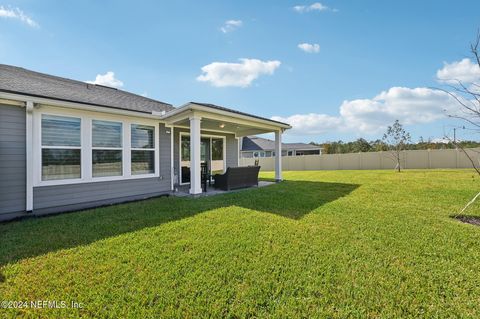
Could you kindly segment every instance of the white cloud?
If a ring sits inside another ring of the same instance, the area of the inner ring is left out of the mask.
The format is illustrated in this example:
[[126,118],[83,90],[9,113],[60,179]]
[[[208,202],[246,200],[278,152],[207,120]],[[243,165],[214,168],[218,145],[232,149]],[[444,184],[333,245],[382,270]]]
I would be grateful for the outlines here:
[[109,71],[103,75],[98,73],[94,81],[86,81],[87,83],[96,84],[107,86],[115,88],[119,88],[123,87],[124,83],[115,77],[115,73],[111,71]]
[[317,2],[310,5],[298,5],[293,7],[293,9],[297,12],[301,13],[313,11],[332,11],[336,12],[339,10],[330,8],[329,7],[322,4],[322,3]]
[[443,68],[437,71],[437,80],[444,83],[453,84],[457,84],[457,81],[460,81],[464,83],[480,83],[480,69],[479,65],[473,62],[468,58],[464,58],[463,60],[450,63],[445,62]]
[[324,114],[308,113],[310,114],[298,114],[287,117],[274,116],[272,119],[278,121],[287,123],[291,125],[293,129],[286,131],[293,134],[299,134],[312,135],[323,134],[329,131],[336,130],[343,124],[342,119],[339,117],[331,116]]
[[248,59],[244,58],[239,60],[241,63],[214,62],[204,66],[200,69],[204,73],[197,77],[197,81],[204,82],[208,82],[214,86],[219,87],[226,87],[230,86],[237,87],[247,87],[251,85],[251,83],[261,75],[272,75],[276,69],[280,66],[281,62],[276,60],[270,61],[263,61],[256,59]]
[[317,53],[320,51],[320,47],[319,44],[301,43],[302,44],[298,44],[298,48],[305,52],[310,53]]
[[0,18],[8,18],[20,20],[22,22],[30,26],[31,27],[39,27],[38,23],[28,16],[21,10],[18,8],[5,8],[4,6],[0,6]]
[[445,110],[451,110],[456,104],[453,98],[443,91],[426,88],[417,88],[393,87],[387,91],[383,91],[372,99],[363,99],[348,101],[344,101],[340,107],[340,114],[347,126],[365,132],[375,132],[383,129],[392,122],[397,119],[403,124],[407,125],[433,122],[446,116]]
[[359,99],[343,102],[340,107],[338,116],[332,116],[320,113],[298,114],[287,117],[272,117],[274,119],[289,123],[293,126],[291,133],[301,135],[320,134],[327,131],[348,132],[356,132],[364,134],[369,134],[381,132],[397,118],[403,124],[407,125],[429,123],[445,117],[445,110],[452,110],[458,106],[452,97],[443,91],[426,88],[417,88],[394,87],[382,92],[371,99]]
[[234,31],[239,28],[243,25],[243,22],[240,20],[227,20],[224,24],[220,29],[223,33],[226,33]]

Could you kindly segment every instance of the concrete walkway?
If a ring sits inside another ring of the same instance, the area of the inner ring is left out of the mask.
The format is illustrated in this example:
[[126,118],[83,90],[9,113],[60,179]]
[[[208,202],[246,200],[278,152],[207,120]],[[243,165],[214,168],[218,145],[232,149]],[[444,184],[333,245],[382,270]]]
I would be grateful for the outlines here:
[[[179,197],[195,197],[211,196],[220,194],[224,194],[228,193],[237,192],[254,188],[257,188],[256,186],[245,188],[226,191],[218,189],[208,186],[207,188],[207,192],[201,192],[203,193],[197,195],[193,195],[189,194],[189,191],[190,185],[183,185],[177,187],[177,191],[172,191],[171,195]],[[265,187],[271,185],[275,184],[275,182],[265,181],[259,181],[258,188]]]

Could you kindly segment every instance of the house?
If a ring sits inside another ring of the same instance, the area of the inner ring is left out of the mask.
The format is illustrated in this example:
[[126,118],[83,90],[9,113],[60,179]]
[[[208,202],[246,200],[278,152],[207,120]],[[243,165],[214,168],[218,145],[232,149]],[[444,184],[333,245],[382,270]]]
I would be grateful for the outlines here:
[[[209,161],[214,171],[223,172],[228,167],[239,166],[239,139],[252,134],[275,133],[275,149],[279,155],[282,149],[282,133],[291,127],[287,124],[211,104],[191,102],[177,108],[169,104],[113,88],[68,79],[36,72],[8,65],[0,65],[0,221],[28,215],[39,215],[80,209],[146,198],[170,193],[179,185],[189,185],[189,192],[194,195],[202,192],[200,177],[201,162]],[[276,156],[276,180],[282,180],[281,157]]]
[[[270,157],[275,156],[275,141],[269,139],[263,138],[256,136],[246,136],[241,139],[241,158],[247,158]],[[321,155],[322,151],[321,147],[309,144],[303,143],[282,143],[282,156],[291,156],[314,155]]]

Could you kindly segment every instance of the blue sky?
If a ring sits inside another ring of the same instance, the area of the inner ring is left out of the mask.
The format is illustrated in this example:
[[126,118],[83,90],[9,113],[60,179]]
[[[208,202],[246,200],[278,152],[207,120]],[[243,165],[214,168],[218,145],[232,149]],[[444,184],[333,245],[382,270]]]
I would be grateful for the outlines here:
[[[446,81],[437,79],[439,70],[447,77],[480,79],[478,67],[464,59],[469,57],[469,45],[480,26],[480,1],[428,1],[417,1],[135,1],[0,1],[0,62],[83,81],[94,81],[98,75],[114,72],[113,84],[130,91],[179,106],[189,101],[209,102],[264,116],[290,121],[295,128],[284,137],[288,141],[352,140],[361,137],[371,139],[380,138],[386,126],[398,117],[415,138],[438,138],[451,133],[452,126],[460,124],[443,118],[442,109],[452,107],[451,101],[428,88],[444,85]],[[462,130],[458,135],[474,139],[479,138]],[[111,83],[112,75],[102,79]]]

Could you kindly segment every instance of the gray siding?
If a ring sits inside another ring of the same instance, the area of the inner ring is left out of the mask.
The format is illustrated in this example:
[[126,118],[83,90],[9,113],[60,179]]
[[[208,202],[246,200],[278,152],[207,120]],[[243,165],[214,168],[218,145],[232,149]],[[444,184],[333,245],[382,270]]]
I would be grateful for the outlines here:
[[0,104],[0,220],[5,219],[7,215],[21,213],[25,212],[26,206],[26,119],[25,108]]
[[239,148],[238,141],[235,137],[234,135],[227,135],[226,138],[226,163],[227,167],[238,167],[239,165],[239,154],[238,152]]
[[[239,164],[238,141],[233,134],[222,134],[222,133],[206,131],[202,130],[200,133],[210,135],[226,136],[226,167],[237,167]],[[183,132],[189,133],[189,129],[181,128],[174,128],[174,174],[176,178],[175,183],[178,184],[179,172],[179,155],[180,137],[180,133]]]
[[171,191],[170,158],[171,137],[170,128],[165,128],[164,124],[160,124],[159,133],[159,156],[160,160],[159,167],[160,176],[152,178],[143,178],[117,181],[82,183],[67,185],[34,187],[34,214],[38,215],[50,213],[75,210],[93,207],[102,205],[106,205],[151,197],[167,193]]

